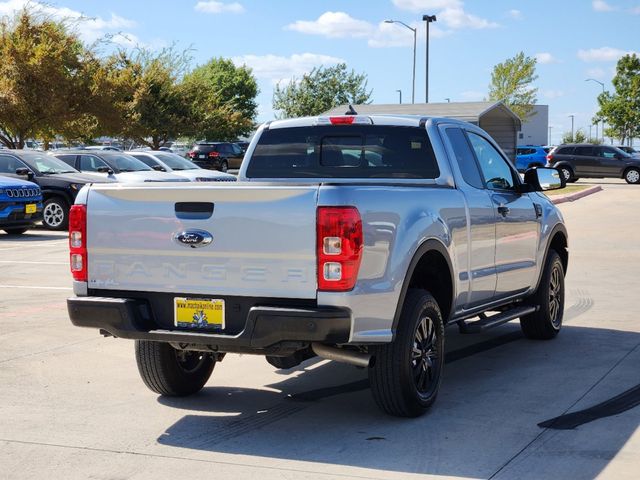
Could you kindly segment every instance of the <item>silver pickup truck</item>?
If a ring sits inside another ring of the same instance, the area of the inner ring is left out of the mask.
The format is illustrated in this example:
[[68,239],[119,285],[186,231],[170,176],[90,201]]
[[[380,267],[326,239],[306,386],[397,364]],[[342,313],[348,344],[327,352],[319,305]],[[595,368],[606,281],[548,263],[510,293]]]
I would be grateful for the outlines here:
[[386,413],[401,416],[419,416],[434,402],[442,379],[445,326],[456,325],[462,333],[475,333],[518,318],[527,338],[552,339],[561,328],[564,303],[564,278],[568,262],[567,233],[558,209],[540,192],[565,186],[556,169],[539,168],[526,171],[524,181],[494,141],[475,125],[444,118],[345,115],[276,121],[261,126],[248,149],[236,184],[91,185],[80,191],[70,217],[70,252],[75,296],[67,301],[70,318],[75,325],[100,329],[104,335],[136,340],[136,356],[141,377],[150,389],[162,395],[190,395],[200,390],[227,352],[261,354],[276,368],[290,368],[315,355],[367,368],[374,399]]

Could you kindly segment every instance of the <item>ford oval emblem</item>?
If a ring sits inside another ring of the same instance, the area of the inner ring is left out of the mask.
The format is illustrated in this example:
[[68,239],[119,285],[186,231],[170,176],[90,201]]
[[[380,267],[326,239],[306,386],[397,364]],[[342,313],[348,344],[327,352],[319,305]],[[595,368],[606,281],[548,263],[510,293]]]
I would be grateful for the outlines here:
[[195,248],[203,247],[211,244],[213,240],[213,236],[208,231],[191,229],[177,233],[174,237],[174,240],[180,244],[188,247]]

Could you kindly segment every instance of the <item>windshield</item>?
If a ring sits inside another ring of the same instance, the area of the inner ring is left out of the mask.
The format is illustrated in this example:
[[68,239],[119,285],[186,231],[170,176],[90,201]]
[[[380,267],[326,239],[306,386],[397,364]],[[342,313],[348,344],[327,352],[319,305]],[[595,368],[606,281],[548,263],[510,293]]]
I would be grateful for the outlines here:
[[102,158],[115,169],[121,172],[146,171],[152,170],[151,168],[139,160],[129,155],[124,154],[120,155],[106,155]]
[[78,171],[59,159],[45,154],[31,154],[23,156],[23,160],[32,168],[44,175],[52,174],[71,173],[77,173]]
[[201,169],[197,165],[186,159],[176,154],[165,152],[155,152],[152,154],[169,167],[174,170],[182,170]]

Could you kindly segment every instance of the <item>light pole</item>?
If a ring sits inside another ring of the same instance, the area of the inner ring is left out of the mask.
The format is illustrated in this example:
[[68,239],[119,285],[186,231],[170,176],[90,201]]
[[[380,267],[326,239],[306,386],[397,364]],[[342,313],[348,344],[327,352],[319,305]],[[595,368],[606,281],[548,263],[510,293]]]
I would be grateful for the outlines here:
[[[604,83],[598,80],[591,78],[589,78],[584,81],[592,81],[597,83],[601,85],[603,94],[605,92],[605,88]],[[602,143],[604,143],[604,119],[602,119]]]
[[571,118],[571,133],[572,143],[575,143],[574,132],[574,119],[575,115],[574,114],[570,114],[572,115],[567,116]]
[[399,89],[395,91],[399,93],[399,104],[402,104],[402,90]]
[[414,28],[401,21],[391,20],[385,20],[385,23],[395,23],[400,24],[407,28],[413,32],[414,39],[413,46],[413,63],[412,86],[412,104],[415,103],[415,87],[416,65],[416,48],[417,32],[417,28]]
[[551,126],[549,126],[548,129],[548,134],[547,145],[551,145],[552,144],[551,139],[551,131],[553,127]]
[[429,24],[437,20],[435,15],[423,15],[423,19],[426,23],[426,68],[425,91],[425,97],[426,103],[429,103]]

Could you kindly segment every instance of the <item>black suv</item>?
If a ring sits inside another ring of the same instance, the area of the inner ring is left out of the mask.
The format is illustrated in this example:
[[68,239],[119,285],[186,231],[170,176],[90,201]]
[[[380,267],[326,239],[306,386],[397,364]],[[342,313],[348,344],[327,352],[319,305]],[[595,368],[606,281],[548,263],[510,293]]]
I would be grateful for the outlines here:
[[574,182],[581,178],[623,178],[630,184],[640,184],[640,158],[634,157],[615,147],[589,144],[566,144],[557,147],[547,155],[547,165],[559,169],[567,182]]
[[25,150],[1,150],[0,155],[0,175],[31,180],[39,185],[42,192],[44,202],[42,217],[44,226],[53,230],[65,230],[68,226],[69,207],[73,204],[78,192],[85,184],[110,181],[106,179],[102,180],[95,176],[81,173],[55,157],[41,152]]
[[242,150],[237,144],[229,142],[199,142],[193,145],[193,149],[187,153],[192,162],[203,168],[213,170],[218,170],[225,172],[229,169],[239,169],[243,159],[243,154]]

